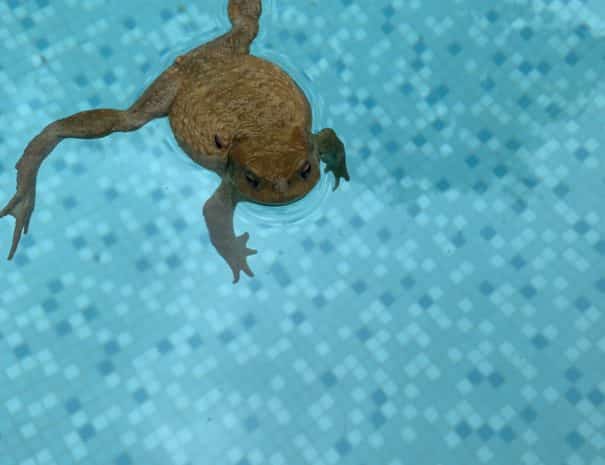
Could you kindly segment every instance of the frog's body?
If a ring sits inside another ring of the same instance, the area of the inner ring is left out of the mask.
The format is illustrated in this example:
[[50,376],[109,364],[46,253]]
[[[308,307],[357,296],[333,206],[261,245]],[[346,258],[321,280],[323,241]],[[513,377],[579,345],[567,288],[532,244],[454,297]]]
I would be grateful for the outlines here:
[[[223,176],[228,155],[235,159],[236,153],[241,155],[237,161],[257,177],[273,185],[274,189],[257,190],[250,192],[247,183],[240,183],[239,199],[274,205],[293,201],[305,195],[318,178],[319,170],[315,169],[309,179],[299,182],[297,164],[309,160],[316,168],[319,160],[312,156],[311,110],[305,95],[293,80],[282,70],[271,62],[249,55],[234,57],[220,57],[192,65],[198,67],[192,76],[204,75],[206,79],[202,82],[195,78],[184,82],[170,109],[169,118],[174,135],[181,148],[197,163]],[[279,189],[284,180],[288,184],[287,189]]]
[[313,188],[320,176],[319,161],[325,161],[327,170],[334,172],[337,188],[340,178],[349,179],[345,161],[344,146],[332,129],[325,129],[316,134],[311,133],[311,110],[304,94],[288,74],[272,63],[249,54],[250,45],[257,33],[261,7],[261,0],[229,0],[228,12],[233,27],[229,32],[177,58],[171,67],[164,71],[128,110],[101,109],[85,111],[51,123],[29,143],[17,164],[17,192],[0,213],[0,217],[11,214],[16,220],[9,260],[14,256],[22,233],[27,233],[35,201],[36,177],[42,162],[63,138],[99,138],[118,131],[133,131],[155,118],[167,116],[176,139],[181,147],[196,163],[218,174],[223,179],[215,193],[205,204],[203,210],[212,243],[231,267],[236,283],[241,270],[252,276],[246,257],[256,252],[246,247],[248,233],[236,237],[233,230],[233,214],[238,201],[247,201],[270,205],[280,205],[300,199]]

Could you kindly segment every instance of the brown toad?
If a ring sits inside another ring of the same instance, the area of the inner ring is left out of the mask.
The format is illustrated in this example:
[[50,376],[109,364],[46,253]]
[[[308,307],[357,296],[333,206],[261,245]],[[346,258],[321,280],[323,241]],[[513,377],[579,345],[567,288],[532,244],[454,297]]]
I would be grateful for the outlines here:
[[232,27],[229,32],[178,57],[144,92],[127,110],[99,109],[81,112],[52,123],[30,141],[17,163],[17,192],[0,212],[0,216],[13,215],[16,220],[9,260],[13,257],[23,233],[27,233],[35,202],[36,176],[43,161],[60,141],[67,138],[100,138],[115,132],[134,131],[155,118],[168,117],[177,142],[194,162],[218,174],[222,180],[219,187],[205,204],[203,210],[211,242],[229,265],[237,283],[241,270],[253,277],[246,257],[257,252],[247,247],[248,232],[236,237],[233,226],[233,215],[237,202],[245,201],[268,205],[281,205],[301,199],[314,187],[320,176],[319,161],[326,162],[325,171],[332,171],[336,178],[335,190],[341,178],[349,180],[345,159],[344,146],[332,129],[324,129],[315,134],[311,133],[311,109],[303,92],[287,73],[269,61],[250,55],[250,46],[258,32],[262,0],[229,0],[228,12]]

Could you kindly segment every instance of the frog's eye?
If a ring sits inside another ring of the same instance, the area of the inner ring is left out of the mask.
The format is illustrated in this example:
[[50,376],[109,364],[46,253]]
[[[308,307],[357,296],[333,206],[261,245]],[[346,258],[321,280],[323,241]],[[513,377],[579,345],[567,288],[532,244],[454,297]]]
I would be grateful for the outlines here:
[[308,161],[307,160],[301,169],[300,174],[303,179],[307,179],[311,172],[311,163]]
[[221,149],[225,147],[225,143],[224,142],[218,134],[215,134],[214,139],[215,146],[219,149]]
[[255,189],[257,189],[259,186],[260,182],[258,178],[253,174],[250,172],[246,172],[245,176],[248,183]]

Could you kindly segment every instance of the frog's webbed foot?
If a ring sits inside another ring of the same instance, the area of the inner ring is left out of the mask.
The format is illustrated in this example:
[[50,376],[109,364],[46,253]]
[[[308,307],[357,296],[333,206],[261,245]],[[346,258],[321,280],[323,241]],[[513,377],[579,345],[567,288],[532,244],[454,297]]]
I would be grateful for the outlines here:
[[349,182],[350,178],[346,164],[345,147],[332,128],[325,128],[315,135],[320,158],[326,165],[325,172],[333,172],[335,179],[335,184],[332,190],[336,190],[339,185],[341,177]]
[[35,176],[25,170],[19,170],[18,186],[17,191],[7,204],[0,212],[0,218],[10,214],[16,219],[11,248],[8,255],[8,260],[12,259],[16,251],[21,238],[22,234],[27,234],[31,217],[35,206],[35,194],[36,187]]
[[247,257],[258,252],[254,249],[247,248],[247,243],[249,236],[247,232],[234,238],[231,244],[226,247],[224,251],[220,251],[223,257],[227,262],[233,273],[234,280],[233,281],[234,284],[239,281],[240,271],[244,271],[248,276],[253,277],[254,275],[247,262]]
[[203,212],[209,233],[211,242],[219,253],[230,267],[233,273],[233,284],[238,283],[241,270],[250,277],[254,276],[247,262],[247,256],[257,254],[256,250],[248,248],[247,245],[249,234],[245,233],[236,237],[233,228],[233,216],[236,204],[231,193],[231,187],[224,180],[213,195],[205,204],[203,208]]

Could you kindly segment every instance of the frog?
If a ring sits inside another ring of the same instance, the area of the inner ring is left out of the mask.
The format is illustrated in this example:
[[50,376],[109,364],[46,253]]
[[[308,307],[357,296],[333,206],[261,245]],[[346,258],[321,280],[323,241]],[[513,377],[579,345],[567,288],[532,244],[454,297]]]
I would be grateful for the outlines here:
[[204,204],[202,210],[210,242],[232,271],[234,285],[239,281],[241,272],[254,277],[247,259],[258,252],[248,246],[249,232],[236,235],[234,228],[234,214],[238,203],[249,202],[269,207],[282,206],[298,201],[307,195],[319,181],[323,162],[325,175],[331,172],[334,177],[333,191],[337,189],[341,180],[350,181],[344,144],[333,128],[324,128],[316,132],[312,131],[312,109],[304,92],[290,75],[276,63],[251,53],[251,45],[258,34],[262,7],[262,0],[228,0],[227,9],[230,25],[227,32],[176,57],[126,109],[99,108],[82,111],[52,122],[29,141],[15,166],[17,171],[16,192],[0,212],[0,218],[13,215],[15,222],[8,260],[12,260],[23,235],[27,234],[35,204],[37,175],[44,160],[64,138],[86,139],[101,138],[117,132],[131,132],[158,118],[168,118],[170,128],[179,147],[195,164],[218,175],[221,182]]

